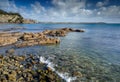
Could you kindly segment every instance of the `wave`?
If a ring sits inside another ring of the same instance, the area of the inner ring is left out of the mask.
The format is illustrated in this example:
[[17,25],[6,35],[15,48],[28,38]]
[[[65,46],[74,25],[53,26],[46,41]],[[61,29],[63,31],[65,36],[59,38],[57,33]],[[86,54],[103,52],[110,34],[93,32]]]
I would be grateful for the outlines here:
[[44,57],[40,56],[39,58],[40,62],[47,64],[47,67],[51,68],[53,72],[54,71],[55,71],[54,65],[55,66],[53,63],[48,60],[47,61]]
[[46,59],[42,56],[39,57],[40,62],[47,64],[47,67],[51,68],[52,70],[53,71],[63,79],[67,82],[73,82],[71,81],[76,80],[76,77],[71,77],[70,78],[69,73],[61,73],[57,71],[54,67],[55,66],[56,66],[52,61],[51,63],[49,59]]

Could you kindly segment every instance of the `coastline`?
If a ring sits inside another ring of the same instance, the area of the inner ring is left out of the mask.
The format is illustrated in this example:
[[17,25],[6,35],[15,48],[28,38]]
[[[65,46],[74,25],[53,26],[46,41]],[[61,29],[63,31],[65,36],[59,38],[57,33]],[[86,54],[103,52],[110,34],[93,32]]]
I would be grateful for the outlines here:
[[[117,66],[116,64],[108,63],[105,62],[101,60],[97,59],[97,56],[104,60],[102,56],[105,56],[97,52],[97,49],[94,49],[95,46],[91,48],[91,46],[88,46],[87,42],[91,44],[91,39],[93,42],[92,38],[94,38],[95,40],[95,36],[90,36],[91,38],[86,38],[89,36],[87,35],[93,34],[91,33],[97,34],[98,32],[95,33],[93,32],[95,28],[90,28],[89,30],[93,30],[88,32],[90,32],[89,34],[86,30],[88,29],[85,28],[85,33],[80,33],[72,32],[72,34],[70,30],[70,32],[66,32],[65,34],[61,33],[61,31],[55,31],[61,28],[55,29],[53,27],[53,30],[46,30],[46,29],[41,32],[47,32],[51,31],[53,33],[48,33],[47,38],[49,34],[50,36],[48,37],[57,38],[55,37],[60,37],[60,44],[51,44],[54,46],[41,45],[35,45],[20,47],[21,48],[11,47],[13,48],[14,48],[16,52],[19,51],[18,54],[13,54],[18,56],[19,53],[23,53],[21,55],[23,56],[32,54],[33,56],[33,57],[38,55],[43,58],[44,65],[48,66],[47,65],[52,67],[53,68],[52,70],[56,69],[56,72],[53,71],[56,75],[57,76],[61,78],[73,79],[73,81],[71,79],[71,82],[83,81],[83,82],[90,81],[109,81],[111,82],[115,80],[115,81],[119,81],[119,78],[117,78],[119,75],[119,65]],[[39,32],[36,32],[36,34],[33,33],[35,32],[23,32],[21,33],[26,34],[30,36],[30,38],[27,38],[29,42],[29,39],[31,39],[31,35],[35,35],[39,34]],[[80,44],[83,44],[88,47],[86,48],[91,50],[94,52],[89,52],[89,50],[87,51],[84,46],[84,48],[78,46],[83,46]],[[54,58],[53,61],[49,59],[49,57]],[[4,46],[7,49],[6,47],[9,46],[10,45],[8,45]],[[74,76],[77,79],[75,80],[74,81]],[[79,27],[81,26],[78,26],[78,29],[81,29]],[[109,32],[112,34],[114,34],[114,30],[113,33]],[[11,45],[14,46],[14,44],[9,44]],[[36,46],[39,47],[37,50]],[[83,41],[88,41],[84,43]],[[81,52],[84,50],[86,52]],[[66,82],[67,82],[67,80],[63,80]],[[103,28],[100,30],[103,31]],[[83,40],[78,40],[78,39],[82,39]],[[104,33],[106,33],[106,29],[105,31]],[[14,36],[15,34],[11,35]],[[23,49],[20,51],[18,50]],[[102,26],[101,24],[100,28]],[[78,30],[77,29],[73,29],[76,30]],[[63,41],[66,40],[66,42]],[[98,45],[96,44],[95,44],[96,46]],[[3,54],[6,55],[6,54],[7,53]],[[93,54],[96,53],[96,55]],[[109,57],[111,55],[110,53]],[[86,53],[88,54],[83,54]],[[102,34],[104,35],[106,34]],[[84,37],[85,35],[85,39]],[[73,38],[73,42],[72,40]],[[103,46],[102,44],[101,46]],[[98,47],[100,47],[99,45]],[[39,54],[43,54],[41,55]],[[47,57],[46,55],[47,53]],[[39,60],[41,61],[41,59]],[[99,39],[99,36],[98,37]],[[88,55],[90,56],[87,56]]]
[[41,62],[39,57],[38,56],[28,55],[27,56],[23,55],[19,56],[14,54],[14,49],[11,49],[6,51],[6,55],[0,55],[0,81],[2,82],[6,82],[8,81],[17,82],[15,81],[19,82],[38,81],[36,82],[40,81],[45,82],[43,81],[47,82],[45,81],[54,82],[65,82],[64,80],[53,71],[52,70],[50,67],[48,67],[46,63]]
[[[70,82],[74,80],[76,80],[76,76],[72,77],[70,77],[68,73],[60,73],[60,72],[55,70],[54,65],[53,63],[48,60],[47,60],[43,57],[39,57],[37,54],[36,56],[31,54],[25,55],[20,55],[14,54],[15,50],[13,49],[9,49],[8,51],[7,49],[4,55],[0,55],[0,80],[1,82],[10,81],[14,82],[19,81],[17,82],[34,81],[40,81],[45,82],[43,81],[54,82]],[[67,33],[72,32],[84,32],[84,30],[79,29],[65,28],[61,28],[63,29],[46,30],[40,33],[28,33],[10,32],[1,32],[0,35],[0,46],[4,46],[13,45],[19,48],[30,46],[39,45],[56,44],[60,43],[60,40],[57,38],[55,37],[63,37],[67,35]],[[39,41],[40,39],[40,43],[39,43],[35,41]],[[18,42],[22,40],[23,40],[21,44],[21,42]],[[79,75],[78,73],[77,75]],[[6,68],[8,69],[5,69]]]

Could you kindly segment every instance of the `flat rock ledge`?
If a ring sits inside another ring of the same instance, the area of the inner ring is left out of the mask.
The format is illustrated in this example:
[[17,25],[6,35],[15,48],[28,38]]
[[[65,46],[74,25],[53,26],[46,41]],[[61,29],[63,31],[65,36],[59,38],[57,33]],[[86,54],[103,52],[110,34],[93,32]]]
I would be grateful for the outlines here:
[[20,33],[16,32],[8,33],[9,32],[5,33],[0,33],[0,46],[4,46],[13,44],[17,47],[19,48],[22,47],[30,46],[39,45],[54,44],[58,44],[60,43],[60,39],[57,37],[62,37],[66,36],[69,32],[84,32],[84,30],[75,29],[77,30],[75,30],[71,28],[61,28],[63,29],[48,30],[42,31],[44,32],[34,33]]
[[22,33],[16,33],[18,32],[10,33],[2,32],[4,33],[0,33],[0,46],[4,46],[13,44],[17,42],[18,40],[22,35]]
[[47,30],[43,31],[43,34],[50,36],[65,37],[63,36],[65,36],[70,32],[84,32],[84,30],[79,29],[75,29],[75,30],[71,28],[60,28],[62,29],[49,30]]
[[[52,44],[56,44],[60,43],[60,39],[58,38],[48,37],[42,33],[25,33],[22,35],[23,36],[19,38],[19,40],[20,42],[14,45],[18,46],[16,47],[21,47],[30,46],[39,45]],[[21,40],[22,40],[22,41],[21,42]]]

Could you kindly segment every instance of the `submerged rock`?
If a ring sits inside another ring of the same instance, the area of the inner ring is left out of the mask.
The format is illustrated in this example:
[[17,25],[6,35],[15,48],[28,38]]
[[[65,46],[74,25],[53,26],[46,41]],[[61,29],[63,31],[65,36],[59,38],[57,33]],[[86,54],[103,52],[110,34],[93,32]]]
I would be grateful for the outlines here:
[[13,49],[8,49],[10,50],[6,50],[6,53],[11,54],[12,54],[16,51]]
[[[36,58],[35,57],[31,55],[32,56],[25,56],[27,57],[23,56],[12,55],[9,55],[5,56],[0,56],[1,57],[0,61],[3,57],[4,58],[3,63],[3,64],[0,68],[0,82],[65,82],[64,80],[59,77],[56,73],[51,70],[45,69],[43,68],[47,68],[45,64],[41,64],[40,62],[34,63],[32,62],[36,62]],[[26,66],[29,64],[29,67]],[[1,62],[0,64],[1,66]],[[34,68],[35,67],[37,68]]]

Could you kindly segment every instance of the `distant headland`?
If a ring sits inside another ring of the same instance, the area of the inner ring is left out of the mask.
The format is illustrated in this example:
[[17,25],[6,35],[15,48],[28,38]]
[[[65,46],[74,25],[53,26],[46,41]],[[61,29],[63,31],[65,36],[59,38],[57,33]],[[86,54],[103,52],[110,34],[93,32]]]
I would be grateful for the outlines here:
[[0,9],[0,23],[36,23],[36,21],[34,20],[28,19],[24,19],[19,13],[7,12],[3,10]]
[[108,24],[105,22],[37,22],[40,23],[45,23],[58,24]]

